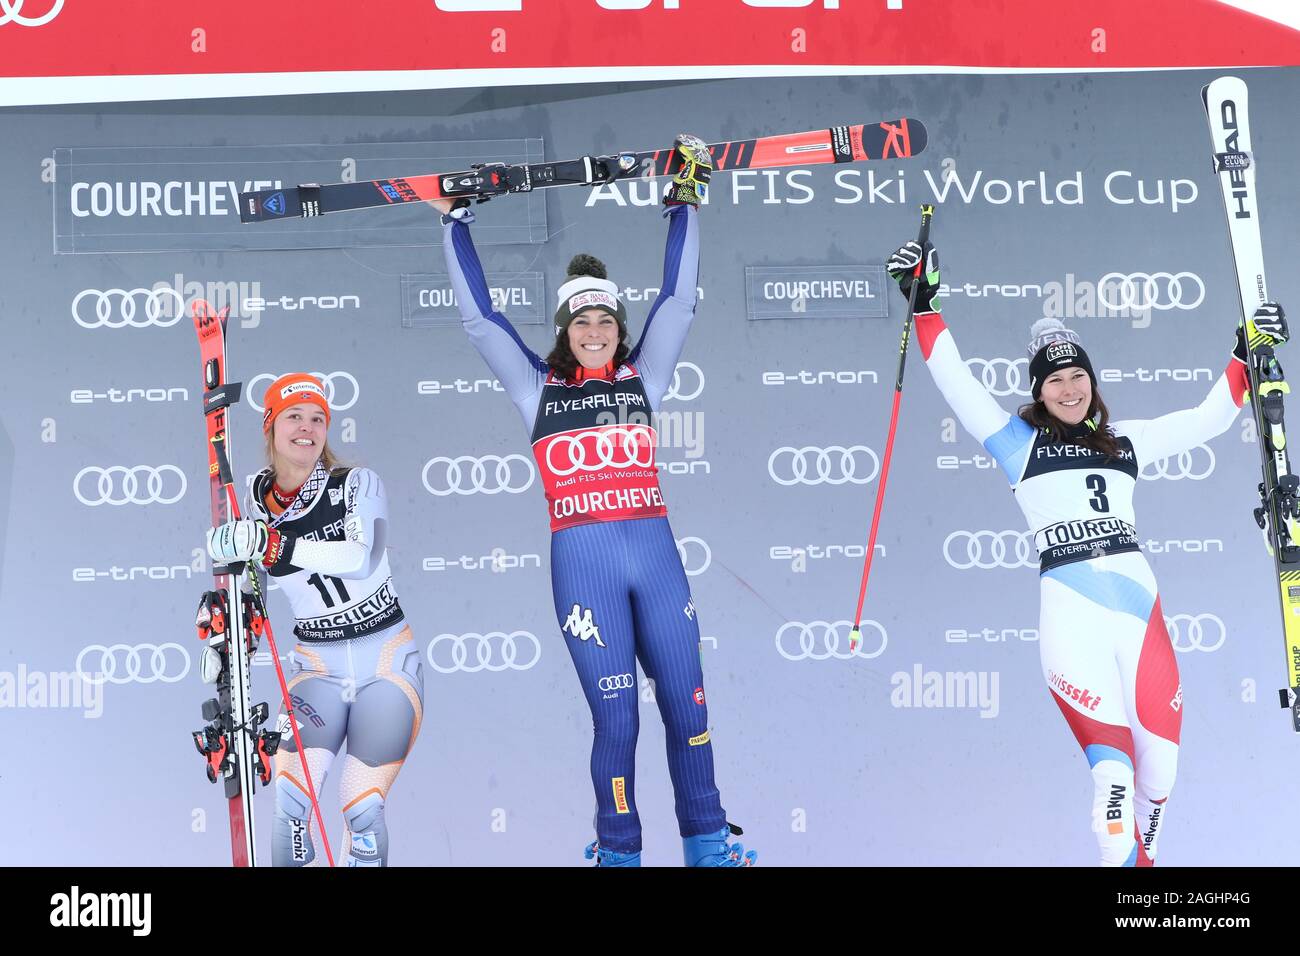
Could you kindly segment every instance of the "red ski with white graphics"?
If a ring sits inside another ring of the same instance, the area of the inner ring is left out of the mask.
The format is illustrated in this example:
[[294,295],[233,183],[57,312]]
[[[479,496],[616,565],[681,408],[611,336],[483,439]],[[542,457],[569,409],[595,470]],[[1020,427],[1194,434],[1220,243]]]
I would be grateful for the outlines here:
[[[628,179],[665,177],[675,173],[681,156],[675,149],[664,149],[584,157],[574,160],[515,165],[485,162],[469,170],[363,182],[322,185],[304,184],[297,187],[239,193],[239,212],[243,223],[322,215],[335,212],[447,198],[486,200],[496,196],[566,185],[596,186]],[[872,124],[852,125],[709,144],[715,172],[909,158],[921,154],[928,142],[927,130],[920,121],[905,117]]]

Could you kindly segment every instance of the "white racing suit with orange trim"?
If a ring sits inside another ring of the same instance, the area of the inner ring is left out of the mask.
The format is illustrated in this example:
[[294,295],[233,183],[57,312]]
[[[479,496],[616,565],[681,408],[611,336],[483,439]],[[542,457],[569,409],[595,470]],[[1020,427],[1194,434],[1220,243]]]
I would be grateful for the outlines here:
[[[318,468],[288,511],[278,511],[265,472],[255,480],[249,514],[269,520],[283,533],[294,538],[288,566],[270,570],[294,607],[298,643],[290,656],[289,689],[313,781],[319,795],[330,766],[346,740],[340,780],[340,801],[346,826],[341,860],[350,866],[387,866],[389,840],[385,817],[386,797],[417,736],[422,717],[423,679],[419,653],[392,588],[386,552],[387,504],[382,482],[370,469],[352,468],[329,474]],[[276,812],[273,835],[274,866],[321,865],[313,833],[315,822],[294,739],[281,713],[283,740],[275,758]]]
[[916,316],[917,337],[933,378],[965,429],[981,442],[1006,475],[1035,538],[1040,557],[1040,645],[1042,672],[1054,699],[1089,762],[1094,783],[1092,816],[1104,866],[1150,865],[1154,859],[1166,803],[1175,779],[1183,705],[1182,688],[1154,577],[1138,545],[1132,496],[1142,466],[1184,452],[1225,431],[1236,417],[1248,387],[1244,366],[1232,360],[1201,405],[1148,420],[1115,422],[1110,426],[1122,450],[1119,458],[1108,457],[1074,442],[1057,442],[999,406],[966,366],[938,312]]

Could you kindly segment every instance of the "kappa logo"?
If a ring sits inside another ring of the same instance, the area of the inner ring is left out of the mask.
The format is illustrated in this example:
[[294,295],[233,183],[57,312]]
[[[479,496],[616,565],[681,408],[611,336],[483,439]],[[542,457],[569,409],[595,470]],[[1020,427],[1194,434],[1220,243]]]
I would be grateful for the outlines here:
[[594,638],[597,645],[602,648],[606,646],[601,638],[597,624],[593,620],[591,609],[583,609],[579,604],[575,603],[562,628],[563,631],[584,642]]
[[1076,358],[1078,355],[1078,351],[1072,343],[1066,342],[1051,344],[1047,350],[1046,357],[1047,361],[1052,362],[1062,359],[1069,358]]

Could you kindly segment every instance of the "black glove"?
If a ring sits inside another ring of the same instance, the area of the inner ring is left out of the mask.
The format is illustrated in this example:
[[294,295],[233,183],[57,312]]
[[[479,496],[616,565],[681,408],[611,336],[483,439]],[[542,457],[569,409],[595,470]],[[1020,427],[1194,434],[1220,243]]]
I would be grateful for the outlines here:
[[707,145],[701,138],[688,134],[679,134],[672,148],[681,164],[666,191],[664,202],[668,206],[688,204],[697,207],[706,196],[712,170],[712,159]]
[[1288,341],[1289,335],[1284,309],[1279,303],[1267,302],[1259,306],[1250,320],[1246,322],[1239,321],[1232,356],[1245,365],[1248,360],[1249,351],[1247,343],[1248,338],[1250,349],[1265,346],[1275,347]]
[[[927,241],[923,250],[916,240],[910,240],[891,255],[886,264],[887,271],[898,283],[903,296],[910,299],[913,283],[917,283],[915,303],[915,314],[940,313],[941,303],[939,298],[940,274],[937,249]],[[924,264],[920,276],[916,275],[917,267],[921,262],[924,254]]]

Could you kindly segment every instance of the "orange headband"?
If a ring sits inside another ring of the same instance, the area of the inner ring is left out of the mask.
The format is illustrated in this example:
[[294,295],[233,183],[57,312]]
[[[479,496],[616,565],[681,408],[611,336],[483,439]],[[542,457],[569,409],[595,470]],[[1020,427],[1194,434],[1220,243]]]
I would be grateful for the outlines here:
[[265,410],[263,422],[263,433],[269,433],[275,418],[288,407],[300,403],[316,404],[324,411],[327,427],[330,419],[330,410],[323,384],[315,377],[306,373],[289,373],[275,380],[266,390],[263,401]]

